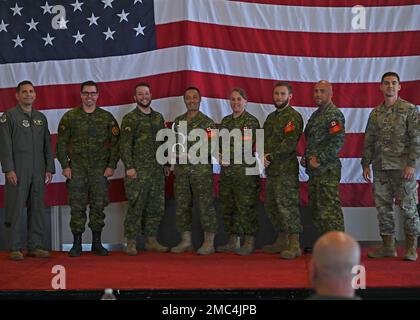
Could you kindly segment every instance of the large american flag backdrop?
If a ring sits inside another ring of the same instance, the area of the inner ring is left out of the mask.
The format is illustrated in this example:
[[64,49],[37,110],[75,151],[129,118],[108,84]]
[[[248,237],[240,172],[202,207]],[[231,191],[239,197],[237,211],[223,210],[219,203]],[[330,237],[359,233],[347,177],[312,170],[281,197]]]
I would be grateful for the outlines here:
[[[395,71],[400,74],[402,82],[401,96],[419,106],[420,100],[420,0],[348,0],[340,1],[318,0],[249,0],[237,1],[215,0],[48,0],[0,0],[0,112],[16,105],[14,88],[18,82],[27,79],[35,84],[37,91],[36,107],[47,116],[54,146],[59,121],[64,112],[80,103],[79,84],[86,80],[94,80],[100,84],[99,105],[110,111],[121,122],[122,117],[133,108],[133,86],[140,81],[147,81],[152,85],[153,105],[169,122],[185,110],[182,100],[183,90],[190,85],[198,86],[203,94],[202,110],[217,122],[230,112],[228,97],[230,89],[237,86],[244,88],[249,96],[248,110],[258,118],[261,124],[272,110],[272,87],[277,80],[288,80],[294,87],[293,104],[306,121],[315,109],[312,99],[313,84],[321,79],[330,80],[334,89],[334,101],[346,117],[346,141],[340,155],[343,166],[340,190],[342,205],[348,207],[373,206],[371,185],[363,182],[360,165],[365,128],[370,110],[382,101],[379,85],[380,76],[387,71]],[[57,175],[47,189],[47,205],[66,204],[65,178],[61,175],[61,167],[56,160]],[[121,162],[111,182],[110,201],[121,201],[125,199],[123,187],[123,170]],[[301,169],[302,203],[307,201],[307,177]],[[3,200],[4,178],[2,174],[0,192],[1,205]],[[297,150],[300,156],[304,147],[302,142]],[[417,180],[420,175],[417,167]]]

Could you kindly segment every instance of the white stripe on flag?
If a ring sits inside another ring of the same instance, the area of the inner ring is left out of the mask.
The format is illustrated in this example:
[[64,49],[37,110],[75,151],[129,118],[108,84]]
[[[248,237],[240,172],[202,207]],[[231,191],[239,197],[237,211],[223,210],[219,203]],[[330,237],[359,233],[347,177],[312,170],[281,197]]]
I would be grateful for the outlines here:
[[[340,160],[343,166],[341,171],[342,175],[340,183],[366,183],[363,179],[362,175],[362,171],[360,163],[361,159],[359,158],[341,158]],[[62,169],[57,159],[55,159],[56,173],[53,177],[53,183],[64,182],[67,180],[62,174]],[[120,159],[117,165],[117,169],[111,179],[119,179],[124,177],[124,167]],[[300,166],[300,170],[299,179],[302,182],[307,181],[308,177],[305,173],[305,168]],[[416,170],[416,174],[417,180],[420,180],[420,166],[417,166]],[[4,174],[0,174],[0,185],[4,185],[5,181]],[[214,167],[214,173],[220,173],[220,167],[216,164]],[[300,157],[297,158],[300,160]]]
[[[99,82],[115,81],[186,70],[228,75],[275,80],[282,79],[300,82],[316,82],[321,79],[325,79],[333,83],[355,83],[378,82],[378,76],[389,70],[393,70],[398,73],[404,75],[402,82],[420,79],[420,68],[412,68],[420,64],[420,56],[416,56],[368,58],[324,58],[281,56],[231,51],[190,46],[181,46],[125,56],[108,57],[92,59],[84,59],[0,65],[0,74],[9,74],[13,69],[13,76],[0,78],[0,88],[14,87],[22,79],[31,79],[37,86],[59,84],[80,83],[88,79]],[[113,69],[108,66],[119,66]],[[221,63],[226,61],[230,63]]]
[[416,30],[420,30],[420,11],[418,5],[406,6],[366,7],[366,30],[357,30],[352,27],[352,21],[356,15],[352,11],[353,7],[314,7],[273,5],[237,2],[221,0],[171,0],[171,6],[167,6],[167,0],[155,0],[155,24],[162,24],[180,21],[190,21],[215,24],[259,29],[293,31],[340,33],[363,32],[392,32]]

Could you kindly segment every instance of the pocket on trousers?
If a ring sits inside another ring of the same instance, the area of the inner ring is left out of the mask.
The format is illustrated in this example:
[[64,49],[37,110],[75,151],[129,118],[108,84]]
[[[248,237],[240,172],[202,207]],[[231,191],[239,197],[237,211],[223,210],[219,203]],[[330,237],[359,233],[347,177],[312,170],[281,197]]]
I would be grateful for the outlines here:
[[409,181],[403,181],[401,187],[401,193],[402,191],[401,197],[407,198],[407,202],[408,201],[414,205],[418,205],[418,194],[417,190],[418,188],[417,181],[413,180]]

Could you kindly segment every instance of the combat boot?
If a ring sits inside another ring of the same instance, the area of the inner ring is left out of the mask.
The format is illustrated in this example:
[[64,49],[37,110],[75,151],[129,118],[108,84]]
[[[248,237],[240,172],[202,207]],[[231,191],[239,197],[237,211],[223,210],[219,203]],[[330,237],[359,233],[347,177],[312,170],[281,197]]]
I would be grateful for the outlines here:
[[209,255],[215,253],[214,243],[215,233],[205,232],[204,235],[204,241],[202,245],[197,251],[198,254],[203,255]]
[[127,255],[132,256],[136,256],[138,253],[136,246],[137,244],[136,240],[129,240],[128,238],[127,243],[126,251]]
[[236,253],[243,256],[251,254],[254,250],[255,242],[255,238],[252,236],[245,236],[245,239],[243,245],[239,248],[241,249],[236,250]]
[[73,236],[74,238],[73,245],[68,254],[71,257],[78,257],[81,255],[82,251],[82,233],[74,233]]
[[291,260],[289,259],[294,259],[301,256],[301,252],[299,238],[299,234],[297,233],[293,233],[295,234],[290,234],[288,237],[289,242],[289,246],[288,250],[281,252],[280,256],[282,259],[286,259]]
[[393,235],[381,235],[383,242],[382,246],[377,249],[373,251],[368,253],[368,257],[371,258],[376,258],[393,257],[397,256],[397,253],[395,245],[395,240]]
[[240,239],[238,235],[236,234],[232,234],[229,236],[229,240],[225,245],[219,246],[216,249],[217,252],[234,252],[240,248]]
[[192,239],[191,231],[184,231],[186,232],[182,232],[182,238],[181,242],[170,250],[173,253],[181,253],[187,251],[189,251],[188,252],[193,250]]
[[266,253],[280,253],[288,249],[288,234],[284,232],[279,232],[276,240],[273,244],[267,245],[266,244],[263,248],[263,251]]
[[91,250],[95,255],[102,256],[107,256],[108,254],[108,250],[103,247],[101,241],[101,231],[92,231],[92,245]]
[[146,241],[145,248],[147,251],[163,252],[167,252],[168,251],[168,247],[163,246],[157,241],[156,237],[147,237]]
[[38,248],[37,249],[29,251],[27,255],[30,257],[42,258],[46,258],[50,257],[50,256],[49,252]]
[[406,238],[406,251],[404,256],[404,260],[409,261],[416,261],[418,256],[417,253],[417,237],[411,235],[407,235]]
[[24,259],[24,257],[22,253],[23,252],[17,251],[11,251],[9,257],[10,259],[15,261],[19,261]]

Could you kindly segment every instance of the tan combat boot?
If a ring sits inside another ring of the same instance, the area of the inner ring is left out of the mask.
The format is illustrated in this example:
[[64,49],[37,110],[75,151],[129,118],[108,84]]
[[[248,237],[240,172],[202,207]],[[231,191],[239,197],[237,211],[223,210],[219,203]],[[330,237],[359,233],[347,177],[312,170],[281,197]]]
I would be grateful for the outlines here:
[[50,257],[50,256],[49,252],[41,249],[36,249],[31,251],[26,254],[30,257],[42,258],[46,258]]
[[23,254],[19,251],[13,251],[11,252],[10,253],[9,257],[11,260],[18,261],[23,260],[24,258]]
[[300,234],[296,233],[294,234],[290,234],[288,238],[289,238],[289,246],[288,250],[281,252],[280,257],[283,259],[294,259],[301,256],[301,252],[299,239],[299,235]]
[[251,254],[254,250],[255,242],[255,238],[252,236],[245,236],[245,239],[243,245],[239,248],[241,249],[236,250],[236,253],[243,256]]
[[146,241],[145,248],[147,251],[163,252],[167,252],[168,251],[168,247],[163,246],[157,241],[156,237],[147,237]]
[[215,252],[214,243],[215,233],[205,232],[204,235],[204,241],[202,245],[197,251],[198,254],[203,255],[209,255],[214,253]]
[[373,251],[368,253],[368,257],[371,258],[376,258],[393,257],[397,256],[397,254],[395,244],[395,240],[393,235],[381,235],[383,242],[382,246],[377,249]]
[[409,261],[416,261],[418,256],[417,253],[417,237],[411,235],[407,235],[406,238],[406,251],[404,256],[404,260]]
[[191,231],[184,231],[186,232],[182,232],[182,238],[181,242],[170,250],[173,253],[181,253],[187,251],[189,251],[188,252],[193,250],[192,240],[192,236]]
[[234,252],[240,248],[240,239],[238,235],[236,234],[232,234],[229,236],[229,240],[225,245],[219,246],[216,249],[217,252]]
[[287,249],[288,247],[288,234],[284,232],[279,232],[277,238],[274,243],[269,245],[265,245],[262,250],[266,253],[280,253]]
[[136,240],[127,240],[127,246],[126,251],[127,255],[132,256],[136,256],[138,253],[136,246],[137,243]]

